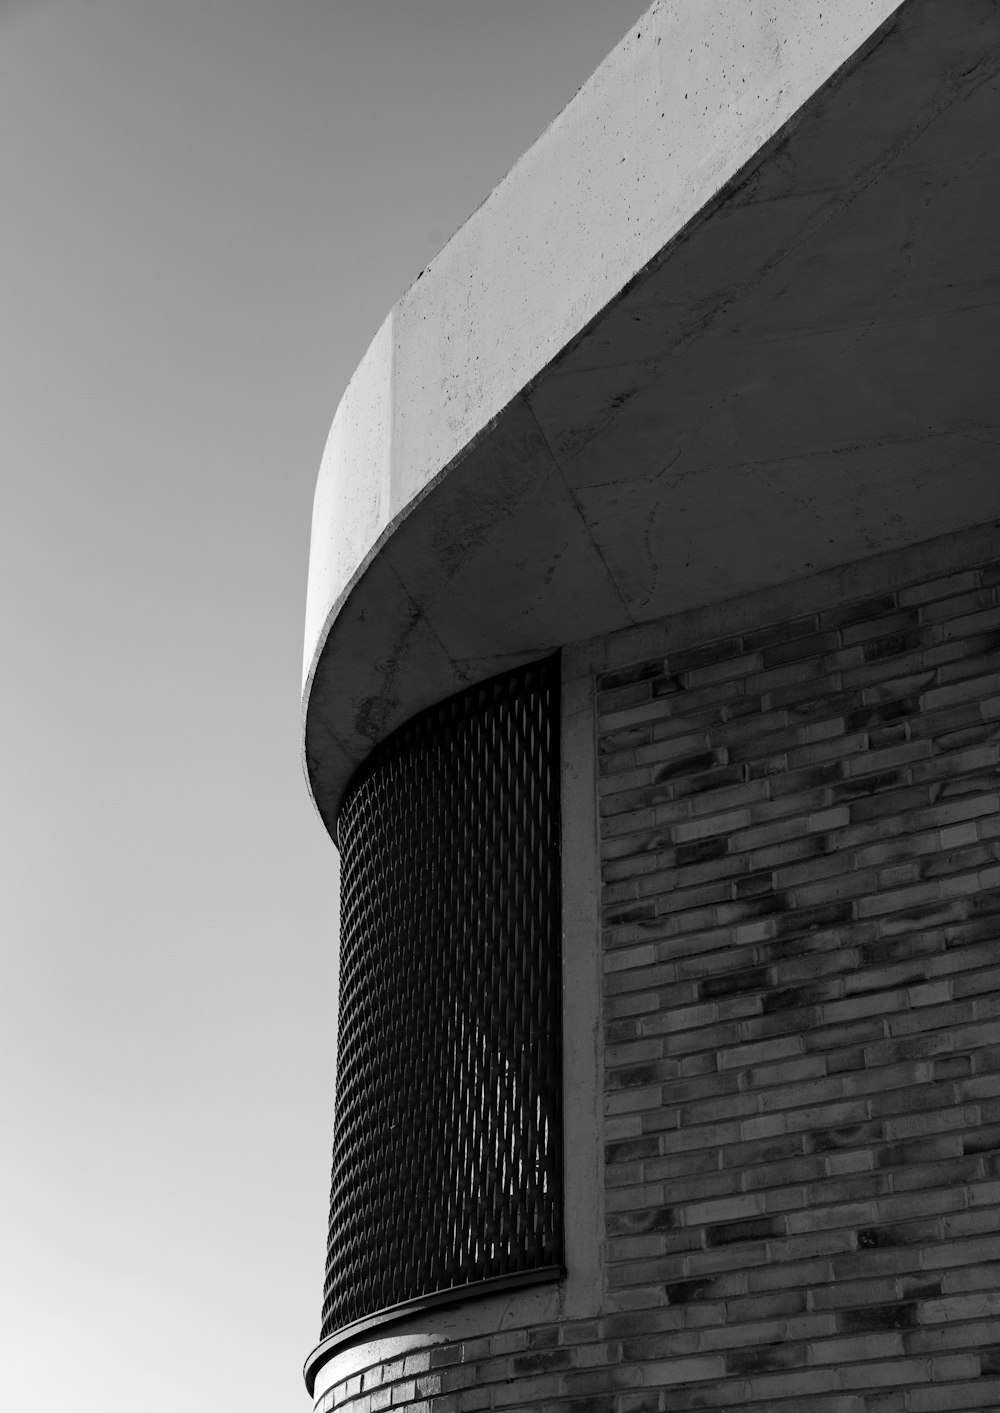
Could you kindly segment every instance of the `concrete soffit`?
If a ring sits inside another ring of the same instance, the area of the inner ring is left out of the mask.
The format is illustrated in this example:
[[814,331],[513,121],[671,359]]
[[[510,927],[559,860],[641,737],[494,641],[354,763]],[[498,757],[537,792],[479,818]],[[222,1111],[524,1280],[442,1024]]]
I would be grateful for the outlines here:
[[349,777],[374,744],[416,711],[469,683],[560,646],[751,591],[1000,517],[1000,417],[997,410],[1000,178],[993,147],[1000,52],[1000,11],[992,0],[840,0],[772,0],[746,7],[724,0],[659,0],[397,305],[369,348],[337,411],[316,490],[306,631],[305,764],[314,800],[329,829]]

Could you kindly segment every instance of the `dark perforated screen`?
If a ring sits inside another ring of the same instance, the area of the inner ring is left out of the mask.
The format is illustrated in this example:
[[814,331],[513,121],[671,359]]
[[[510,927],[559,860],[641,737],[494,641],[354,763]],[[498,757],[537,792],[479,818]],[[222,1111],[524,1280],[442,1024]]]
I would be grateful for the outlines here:
[[558,662],[552,659],[491,680],[419,715],[377,749],[346,795],[337,824],[341,851],[341,962],[337,1096],[328,1259],[322,1337],[408,1301],[498,1277],[545,1271],[560,1262]]

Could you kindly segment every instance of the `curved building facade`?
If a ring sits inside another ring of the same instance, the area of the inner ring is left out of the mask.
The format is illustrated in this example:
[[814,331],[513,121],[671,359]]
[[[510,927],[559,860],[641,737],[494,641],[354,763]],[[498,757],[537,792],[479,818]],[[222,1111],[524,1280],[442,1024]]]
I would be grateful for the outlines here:
[[770,0],[761,5],[659,0],[387,317],[337,409],[316,492],[307,615],[304,733],[308,787],[341,857],[340,983],[330,1233],[321,1327],[305,1375],[317,1409],[609,1413],[710,1408],[919,1413],[1000,1406],[1000,473],[996,118],[1000,15],[994,0]]

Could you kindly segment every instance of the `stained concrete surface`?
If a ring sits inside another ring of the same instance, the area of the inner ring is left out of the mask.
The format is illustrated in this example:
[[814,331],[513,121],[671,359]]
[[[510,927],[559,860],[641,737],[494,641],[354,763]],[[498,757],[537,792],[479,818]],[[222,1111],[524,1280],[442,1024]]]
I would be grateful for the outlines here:
[[[475,679],[558,646],[1000,517],[996,231],[1000,206],[994,145],[1000,14],[987,0],[909,0],[872,36],[892,6],[842,6],[826,72],[864,41],[854,60],[816,93],[824,65],[802,66],[805,30],[820,45],[819,8],[765,6],[767,24],[741,37],[708,24],[698,42],[732,59],[735,43],[765,45],[711,79],[705,52],[678,54],[695,6],[654,5],[646,38],[675,41],[669,71],[658,69],[648,94],[697,75],[713,115],[702,156],[688,133],[680,174],[703,196],[705,163],[718,175],[720,144],[744,168],[678,227],[677,154],[654,153],[672,200],[661,204],[654,172],[623,212],[620,177],[594,133],[612,129],[625,156],[642,118],[640,92],[657,60],[631,35],[589,100],[563,120],[558,142],[592,156],[625,223],[638,220],[658,250],[634,279],[624,273],[642,244],[616,250],[599,281],[580,252],[615,238],[606,210],[591,223],[566,189],[546,216],[556,243],[567,221],[581,232],[561,253],[551,334],[513,353],[504,329],[522,316],[535,328],[552,294],[515,252],[488,248],[509,236],[502,200],[481,209],[466,252],[434,282],[418,282],[393,319],[424,320],[431,335],[407,354],[392,319],[371,350],[336,422],[317,496],[307,662],[306,759],[315,801],[329,824],[349,774],[376,741],[416,710]],[[495,320],[475,277],[507,262]],[[733,95],[760,83],[774,127]],[[553,132],[524,160],[537,166]],[[793,56],[782,68],[781,37]]]

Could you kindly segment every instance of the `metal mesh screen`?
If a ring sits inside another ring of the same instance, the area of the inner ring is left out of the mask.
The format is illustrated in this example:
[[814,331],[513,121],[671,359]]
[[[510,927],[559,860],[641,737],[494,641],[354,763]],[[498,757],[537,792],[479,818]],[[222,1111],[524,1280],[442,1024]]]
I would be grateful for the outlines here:
[[346,797],[337,822],[341,857],[341,962],[337,1094],[329,1240],[322,1337],[405,1302],[502,1276],[515,1276],[557,1267],[561,1257],[559,1014],[558,662],[552,659],[491,680],[415,717],[375,751]]

